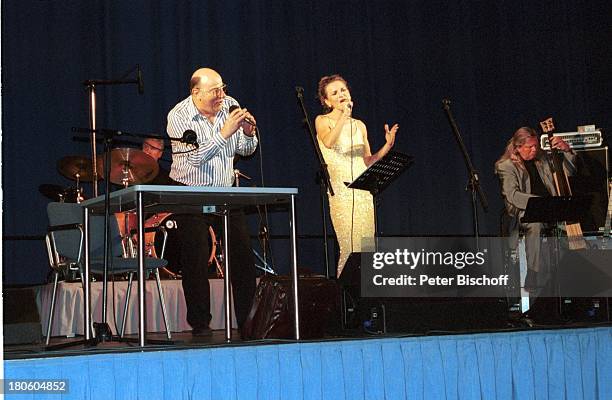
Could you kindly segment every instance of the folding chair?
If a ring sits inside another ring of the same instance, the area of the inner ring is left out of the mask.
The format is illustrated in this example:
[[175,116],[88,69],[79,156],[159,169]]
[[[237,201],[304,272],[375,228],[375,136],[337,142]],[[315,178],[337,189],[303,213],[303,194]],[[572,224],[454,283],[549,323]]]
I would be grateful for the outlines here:
[[[46,345],[49,344],[54,314],[59,274],[71,270],[78,270],[82,282],[84,267],[84,243],[83,208],[77,203],[61,203],[53,202],[48,205],[47,209],[49,224],[46,240],[47,250],[50,266],[54,274],[54,283],[47,327]],[[109,230],[110,250],[108,273],[112,275],[128,274],[129,278],[123,315],[119,336],[123,337],[128,309],[132,283],[134,274],[138,272],[138,259],[132,257],[126,258],[117,221],[112,215],[109,221]],[[104,262],[104,216],[90,216],[90,272],[97,274],[103,274]],[[159,272],[159,268],[165,267],[168,263],[164,260],[162,251],[161,258],[155,258],[145,257],[145,274],[154,273],[156,281],[167,337],[171,340],[171,335]]]

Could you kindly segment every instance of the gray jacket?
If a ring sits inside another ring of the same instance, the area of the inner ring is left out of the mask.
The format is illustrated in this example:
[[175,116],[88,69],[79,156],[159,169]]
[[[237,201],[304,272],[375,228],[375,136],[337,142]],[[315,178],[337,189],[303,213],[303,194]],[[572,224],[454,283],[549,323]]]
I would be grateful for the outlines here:
[[[511,160],[507,159],[496,166],[496,174],[500,178],[501,190],[505,205],[506,212],[511,219],[506,233],[518,233],[519,223],[520,219],[524,214],[529,198],[534,197],[531,193],[531,186],[528,171],[524,168],[522,168]],[[544,152],[536,161],[536,167],[543,183],[551,195],[556,195],[557,193],[552,172],[550,165],[551,161]],[[568,176],[573,175],[576,169],[574,164],[575,154],[569,152],[564,154],[564,170]]]

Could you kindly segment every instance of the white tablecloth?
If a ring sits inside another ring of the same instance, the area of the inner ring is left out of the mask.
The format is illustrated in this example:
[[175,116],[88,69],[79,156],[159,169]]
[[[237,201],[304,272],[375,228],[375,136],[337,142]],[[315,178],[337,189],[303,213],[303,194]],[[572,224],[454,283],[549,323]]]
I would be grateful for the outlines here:
[[[76,334],[83,335],[83,323],[84,311],[83,292],[81,283],[59,282],[51,336],[66,336],[70,337]],[[162,280],[162,289],[164,294],[170,328],[174,333],[192,329],[186,320],[186,308],[181,280]],[[107,304],[107,321],[113,333],[117,333],[122,319],[127,287],[127,281],[109,282]],[[165,330],[157,288],[154,280],[146,280],[146,298],[147,332],[164,332]],[[210,279],[212,321],[210,325],[211,329],[224,329],[223,279]],[[43,332],[45,335],[48,321],[53,285],[49,284],[38,288],[37,299]],[[137,282],[133,282],[131,292],[125,334],[138,334],[138,321]],[[91,286],[93,321],[100,322],[102,314],[102,282],[93,282]],[[236,328],[236,321],[232,310],[233,322],[232,326]],[[117,330],[114,323],[113,315],[116,315]],[[113,298],[115,307],[113,312]]]

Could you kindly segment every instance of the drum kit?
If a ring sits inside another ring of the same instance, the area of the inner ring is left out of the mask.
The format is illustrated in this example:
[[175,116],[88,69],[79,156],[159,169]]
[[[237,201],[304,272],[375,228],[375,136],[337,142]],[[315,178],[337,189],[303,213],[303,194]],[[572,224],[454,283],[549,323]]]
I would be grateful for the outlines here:
[[[133,148],[117,148],[111,150],[110,179],[112,183],[126,187],[133,184],[143,184],[152,181],[157,175],[159,171],[159,166],[155,159],[144,152]],[[90,159],[84,156],[67,156],[60,159],[57,164],[57,171],[66,178],[76,182],[75,186],[64,188],[58,185],[50,184],[43,184],[39,186],[39,192],[53,201],[79,203],[84,200],[82,182],[93,182],[92,164]],[[104,158],[101,154],[96,161],[98,170],[103,170],[104,164]]]
[[[156,160],[151,156],[140,150],[132,148],[116,148],[111,151],[110,160],[110,181],[115,184],[121,185],[125,187],[135,184],[142,184],[150,182],[156,177],[159,171],[159,166]],[[97,157],[98,170],[104,171],[104,158],[102,155]]]
[[[139,149],[126,147],[112,149],[110,156],[110,182],[125,187],[136,184],[145,184],[151,182],[159,174],[159,163],[152,157]],[[75,186],[65,188],[59,185],[51,184],[43,184],[39,186],[39,192],[46,197],[56,202],[79,203],[85,200],[82,183],[93,181],[92,167],[91,160],[84,156],[67,156],[60,159],[57,164],[57,170],[63,176],[75,182]],[[128,211],[115,214],[124,243],[124,257],[135,257],[137,248],[135,231],[137,218],[135,212]],[[223,277],[223,272],[221,267],[222,257],[220,250],[222,246],[217,242],[215,232],[210,228],[210,235],[209,239],[210,247],[209,269],[215,277]],[[162,225],[166,230],[168,236],[174,235],[179,228],[171,217],[171,213],[159,213],[148,217],[145,221],[145,228],[156,228]],[[157,232],[146,232],[145,237],[145,248],[146,256],[157,257],[161,252],[161,234]],[[181,279],[180,270],[170,266],[161,273],[165,278],[174,279]],[[99,155],[96,161],[98,171],[104,171],[104,155]],[[167,253],[173,249],[166,249]]]

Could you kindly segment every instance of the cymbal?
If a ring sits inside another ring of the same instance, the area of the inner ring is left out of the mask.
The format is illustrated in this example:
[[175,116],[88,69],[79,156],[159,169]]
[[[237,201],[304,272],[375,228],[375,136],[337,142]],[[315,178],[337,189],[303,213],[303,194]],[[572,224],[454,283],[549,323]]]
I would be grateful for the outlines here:
[[72,180],[88,181],[92,181],[92,173],[91,162],[88,158],[81,156],[66,156],[58,161],[57,166],[58,171],[65,177]]
[[[128,185],[145,183],[149,182],[155,178],[159,171],[159,166],[156,160],[142,151],[134,148],[116,148],[111,150],[110,173],[110,181],[116,184],[123,185],[126,181]],[[97,159],[98,170],[104,175],[104,154],[100,154]]]
[[86,199],[82,192],[82,188],[72,187],[64,188],[61,186],[53,184],[41,184],[38,188],[39,192],[48,198],[56,202],[77,203],[81,201]]
[[61,196],[64,192],[64,188],[58,185],[52,184],[41,184],[38,188],[39,192],[48,198],[54,201],[61,201]]

